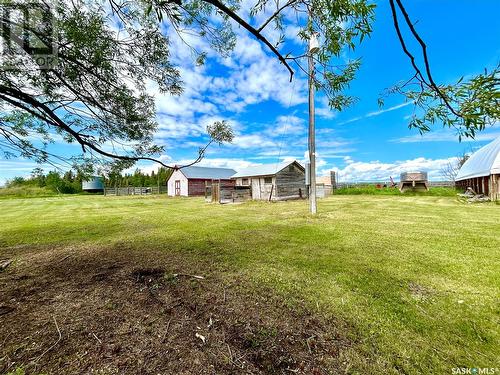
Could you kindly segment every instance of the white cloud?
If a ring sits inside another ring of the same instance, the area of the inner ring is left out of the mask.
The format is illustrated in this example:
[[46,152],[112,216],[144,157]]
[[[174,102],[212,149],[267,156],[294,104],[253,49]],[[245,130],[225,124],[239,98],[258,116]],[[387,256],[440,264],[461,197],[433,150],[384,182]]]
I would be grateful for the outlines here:
[[[273,101],[288,109],[306,101],[306,80],[296,76],[293,82],[288,81],[290,77],[286,68],[257,41],[249,36],[246,30],[234,29],[238,36],[235,48],[228,57],[224,58],[216,54],[204,40],[194,36],[183,37],[186,41],[198,51],[210,52],[205,66],[196,66],[192,52],[180,39],[176,33],[167,28],[166,30],[171,42],[170,50],[173,62],[177,64],[183,81],[184,92],[179,96],[160,93],[156,86],[150,84],[149,92],[155,95],[159,125],[158,140],[174,139],[178,142],[189,141],[189,137],[204,135],[206,124],[202,121],[204,117],[214,117],[225,118],[221,116],[227,112],[238,113],[245,111],[249,106],[268,101]],[[222,64],[223,70],[220,65],[214,70],[213,64]],[[299,128],[293,123],[292,132]],[[237,144],[244,146],[241,139]]]
[[[252,166],[261,165],[261,163],[257,163],[242,159],[234,158],[205,158],[199,163],[195,166],[213,167],[226,168],[231,168],[236,170],[246,168]],[[144,172],[150,173],[152,170],[156,171],[159,167],[155,164],[149,164],[145,165],[139,166],[129,169],[127,173],[132,173],[137,168]],[[172,165],[186,165],[192,163],[194,159],[181,159],[177,160],[170,160]]]
[[275,123],[268,127],[266,133],[272,136],[276,137],[280,137],[284,135],[289,135],[306,134],[306,124],[305,119],[299,117],[294,115],[282,115],[277,117]]
[[368,162],[354,161],[351,157],[347,157],[343,160],[347,165],[343,168],[332,168],[338,172],[340,181],[345,182],[376,181],[388,181],[391,176],[397,181],[401,173],[411,171],[427,171],[430,180],[437,180],[444,179],[440,172],[448,163],[454,161],[455,157],[440,159],[430,159],[422,157],[413,159],[390,162],[372,161]]
[[299,26],[294,24],[290,24],[285,28],[284,32],[286,39],[300,46],[303,46],[304,50],[306,47],[306,42],[299,37],[298,34],[301,30],[303,28]]
[[331,119],[335,118],[338,114],[339,113],[335,110],[331,109],[328,102],[328,98],[326,96],[322,96],[317,100],[317,104],[315,109],[315,113],[316,115],[325,119]]
[[53,170],[56,168],[49,164],[38,164],[34,161],[19,159],[0,159],[0,186],[3,186],[10,179],[17,177],[29,177],[32,171],[36,168],[41,168],[47,171]]
[[406,102],[385,109],[376,111],[368,112],[367,114],[350,119],[339,123],[339,125],[342,125],[350,123],[366,118],[368,118],[381,115],[381,114],[399,109],[412,104],[414,103],[410,102]]
[[244,149],[270,147],[275,147],[276,143],[273,141],[262,136],[258,134],[248,134],[244,135],[236,135],[231,145],[240,148]]
[[[389,140],[390,142],[397,143],[408,143],[431,142],[458,142],[458,135],[455,131],[451,130],[443,129],[422,134],[424,135],[417,134]],[[500,131],[486,132],[487,131],[478,133],[474,139],[464,138],[463,137],[462,141],[489,141],[495,139],[500,136]]]

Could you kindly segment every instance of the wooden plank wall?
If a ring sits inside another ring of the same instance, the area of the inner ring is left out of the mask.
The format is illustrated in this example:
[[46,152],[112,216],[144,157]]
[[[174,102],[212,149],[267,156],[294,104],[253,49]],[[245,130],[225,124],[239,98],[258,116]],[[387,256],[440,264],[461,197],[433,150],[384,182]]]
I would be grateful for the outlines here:
[[490,176],[489,185],[489,196],[492,201],[500,200],[500,174],[495,174],[497,175],[492,175]]
[[500,199],[500,175],[496,174],[498,175],[493,175],[481,177],[462,180],[456,182],[456,187],[462,189],[464,192],[470,186],[476,193],[481,194],[487,195],[490,199],[490,200],[495,201]]
[[275,183],[275,190],[276,199],[283,199],[300,198],[300,196],[304,197],[306,196],[305,173],[304,171],[294,164],[292,164],[276,174]]
[[[209,179],[189,179],[188,182],[188,196],[205,196],[206,192],[206,188],[207,184],[211,184],[213,180]],[[222,185],[227,186],[225,185],[233,186],[236,182],[232,180],[220,180],[222,184]]]
[[223,186],[220,190],[220,197],[219,199],[220,203],[232,203],[241,202],[252,199],[251,192],[251,188],[248,186]]

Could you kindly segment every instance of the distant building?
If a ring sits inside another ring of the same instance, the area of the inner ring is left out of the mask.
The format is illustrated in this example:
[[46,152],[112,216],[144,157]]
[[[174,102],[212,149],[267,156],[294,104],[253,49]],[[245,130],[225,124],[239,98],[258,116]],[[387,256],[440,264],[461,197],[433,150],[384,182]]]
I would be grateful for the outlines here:
[[332,194],[333,190],[335,190],[337,186],[336,185],[336,175],[335,171],[330,171],[330,175],[326,176],[317,176],[316,179],[316,187],[317,197],[319,198],[323,198],[327,196]]
[[221,181],[227,184],[234,184],[234,181],[230,179],[236,172],[235,170],[227,168],[214,168],[194,166],[190,166],[174,171],[167,182],[168,195],[173,196],[205,196],[206,187],[211,185],[213,180]]
[[87,180],[83,180],[82,183],[82,190],[86,192],[91,192],[96,193],[105,191],[104,190],[104,181],[103,177],[97,176],[92,176]]
[[463,165],[456,176],[455,181],[457,187],[466,190],[469,186],[477,193],[487,195],[492,200],[498,200],[500,197],[500,136],[498,138],[476,151]]
[[264,165],[246,168],[239,171],[231,177],[236,181],[236,186],[251,186],[251,191],[252,199],[259,200],[281,200],[301,198],[307,196],[305,181],[305,168],[296,161],[288,162]]

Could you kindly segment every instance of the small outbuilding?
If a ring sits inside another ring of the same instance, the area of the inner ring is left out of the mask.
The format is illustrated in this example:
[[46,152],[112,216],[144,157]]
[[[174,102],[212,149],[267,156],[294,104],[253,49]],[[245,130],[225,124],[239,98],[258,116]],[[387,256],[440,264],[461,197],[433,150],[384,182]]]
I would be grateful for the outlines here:
[[193,166],[180,169],[174,171],[167,182],[168,195],[173,196],[204,196],[206,191],[206,187],[211,185],[213,181],[219,181],[224,182],[225,185],[234,185],[234,180],[230,179],[236,172],[235,170],[227,168],[216,168]]
[[470,187],[478,194],[483,194],[487,196],[493,201],[500,199],[500,136],[493,141],[476,151],[463,165],[459,171],[455,179],[456,187],[465,190]]
[[263,165],[242,169],[232,176],[236,183],[236,186],[251,186],[251,191],[252,199],[257,200],[277,200],[296,199],[306,197],[305,172],[305,168],[296,161]]

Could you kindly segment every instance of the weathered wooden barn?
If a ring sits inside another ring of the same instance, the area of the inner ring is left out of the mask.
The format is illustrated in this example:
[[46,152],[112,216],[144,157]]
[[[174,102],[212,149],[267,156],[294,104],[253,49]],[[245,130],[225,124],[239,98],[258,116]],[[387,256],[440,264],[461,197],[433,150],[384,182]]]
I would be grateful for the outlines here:
[[481,148],[473,154],[470,157],[463,165],[459,171],[455,179],[456,186],[464,190],[470,187],[478,194],[483,194],[487,196],[492,200],[496,200],[500,199],[500,136],[498,138]]
[[279,200],[294,199],[306,197],[305,168],[296,161],[291,162],[287,162],[250,167],[239,171],[231,177],[236,181],[236,186],[251,186],[251,191],[252,199],[259,200]]
[[235,170],[227,168],[213,168],[194,166],[184,168],[180,169],[173,172],[167,182],[167,187],[168,195],[173,196],[204,196],[206,191],[206,186],[212,184],[212,181],[222,181],[226,185],[234,185],[235,181],[230,178],[237,172]]

